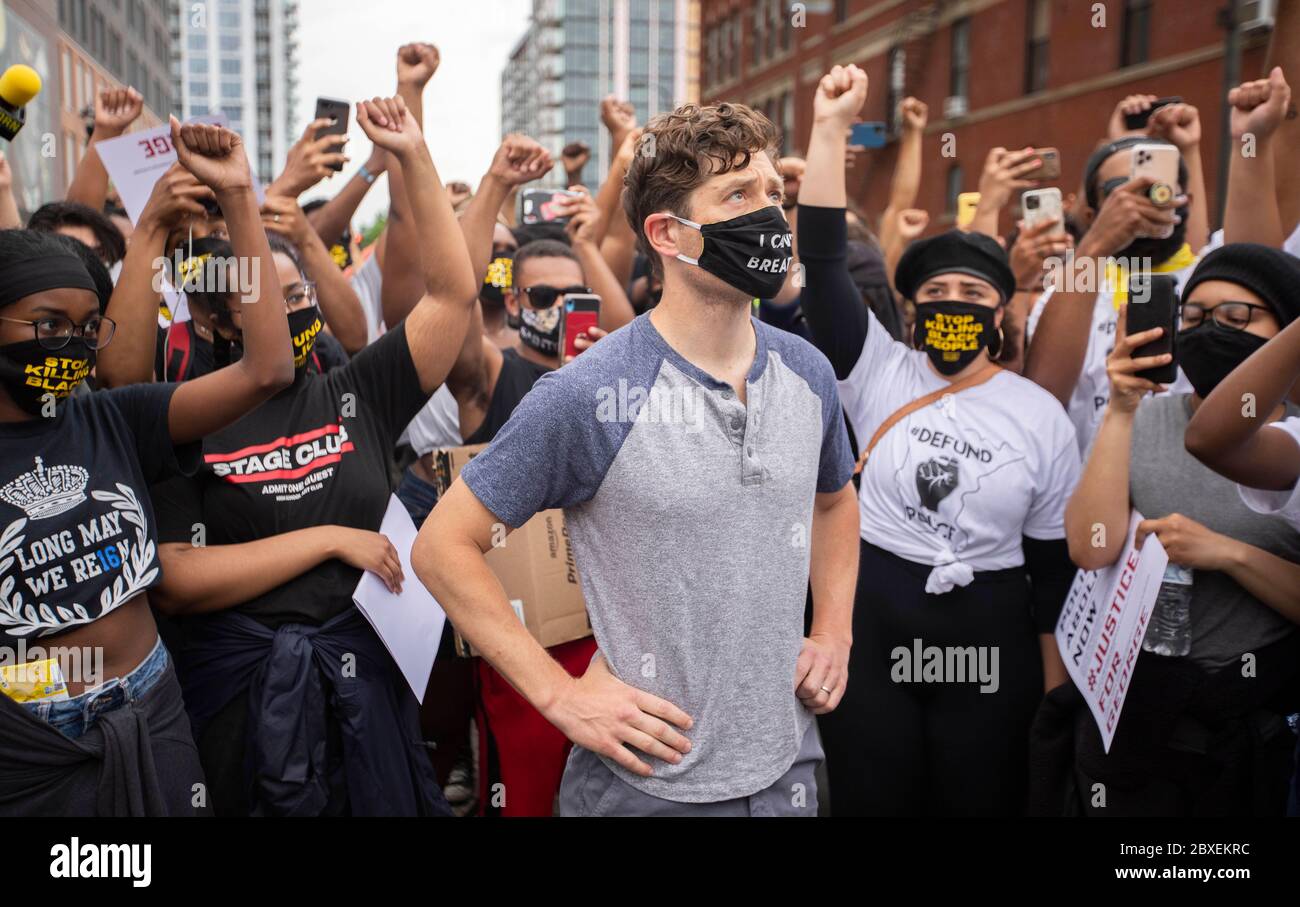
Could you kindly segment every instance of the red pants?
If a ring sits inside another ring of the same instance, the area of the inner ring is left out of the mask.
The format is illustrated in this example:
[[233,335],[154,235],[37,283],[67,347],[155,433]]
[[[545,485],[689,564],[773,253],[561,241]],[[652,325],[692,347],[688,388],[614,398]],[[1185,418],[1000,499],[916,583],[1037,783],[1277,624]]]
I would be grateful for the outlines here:
[[[485,661],[478,659],[479,695],[478,700],[480,812],[491,811],[503,816],[551,816],[571,744],[565,736],[549,722],[494,669]],[[584,674],[597,648],[595,640],[590,637],[550,648],[548,652],[575,678]],[[491,771],[494,754],[496,771]]]

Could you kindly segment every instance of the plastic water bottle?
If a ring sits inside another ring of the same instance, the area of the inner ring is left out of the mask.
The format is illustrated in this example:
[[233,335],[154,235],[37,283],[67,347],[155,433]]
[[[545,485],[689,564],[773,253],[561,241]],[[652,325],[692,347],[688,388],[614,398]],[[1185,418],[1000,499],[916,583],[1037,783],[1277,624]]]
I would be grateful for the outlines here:
[[1174,657],[1187,655],[1190,651],[1191,637],[1190,605],[1192,592],[1193,575],[1191,569],[1169,562],[1160,586],[1148,629],[1143,640],[1143,650],[1159,655]]

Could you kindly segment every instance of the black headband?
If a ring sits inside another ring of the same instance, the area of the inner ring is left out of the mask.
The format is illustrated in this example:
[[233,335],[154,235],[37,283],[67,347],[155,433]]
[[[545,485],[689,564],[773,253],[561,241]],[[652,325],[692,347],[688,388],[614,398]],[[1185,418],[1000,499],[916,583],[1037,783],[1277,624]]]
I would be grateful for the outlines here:
[[0,308],[6,307],[30,295],[47,290],[70,288],[88,290],[98,296],[98,289],[81,259],[71,252],[60,252],[16,261],[0,263]]
[[[1161,138],[1135,135],[1122,137],[1099,148],[1090,155],[1085,165],[1084,178],[1085,197],[1089,208],[1097,212],[1100,208],[1100,187],[1095,186],[1095,176],[1106,160],[1117,153],[1140,144],[1152,144],[1173,145],[1168,140]],[[1189,179],[1185,162],[1179,154],[1179,179],[1185,188]]]

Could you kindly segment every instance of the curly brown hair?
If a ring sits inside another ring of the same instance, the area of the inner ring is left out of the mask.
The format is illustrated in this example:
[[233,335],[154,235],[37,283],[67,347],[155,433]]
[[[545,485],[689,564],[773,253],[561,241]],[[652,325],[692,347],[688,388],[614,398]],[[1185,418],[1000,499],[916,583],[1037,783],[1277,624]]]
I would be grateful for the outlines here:
[[636,152],[624,178],[623,208],[636,235],[638,248],[649,259],[656,275],[662,278],[662,262],[647,240],[644,230],[645,218],[651,214],[668,210],[686,218],[692,215],[685,208],[686,197],[696,188],[713,176],[748,167],[753,154],[768,154],[774,166],[778,165],[779,132],[773,123],[761,113],[743,104],[723,103],[715,106],[688,105],[655,117],[645,126]]

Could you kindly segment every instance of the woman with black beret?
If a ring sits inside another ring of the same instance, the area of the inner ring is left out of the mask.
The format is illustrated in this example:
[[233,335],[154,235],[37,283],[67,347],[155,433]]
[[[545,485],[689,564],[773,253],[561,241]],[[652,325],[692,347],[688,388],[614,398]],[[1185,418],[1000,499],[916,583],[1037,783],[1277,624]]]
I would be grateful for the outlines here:
[[1004,251],[990,236],[953,231],[913,244],[898,263],[894,286],[917,305],[912,345],[891,339],[855,291],[845,265],[845,133],[866,98],[866,77],[854,67],[834,69],[819,85],[806,175],[801,188],[798,243],[805,272],[804,311],[815,342],[836,368],[841,400],[862,450],[860,513],[861,550],[848,689],[838,709],[820,719],[835,815],[1017,815],[1026,808],[1028,731],[1045,686],[1065,679],[1052,634],[1073,571],[1064,542],[1063,506],[1078,474],[1079,456],[1073,428],[1060,403],[1039,386],[996,364],[1006,350],[1003,318],[1016,285]]

